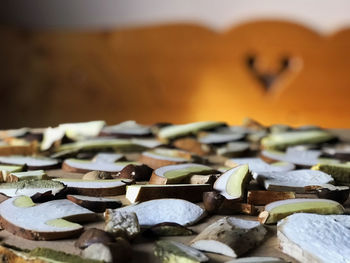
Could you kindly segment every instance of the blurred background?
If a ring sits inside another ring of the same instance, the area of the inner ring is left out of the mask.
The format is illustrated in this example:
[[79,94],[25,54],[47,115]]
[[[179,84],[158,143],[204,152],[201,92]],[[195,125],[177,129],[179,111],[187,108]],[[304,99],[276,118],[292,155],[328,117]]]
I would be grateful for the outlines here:
[[0,11],[0,104],[1,117],[0,128],[33,127],[53,126],[59,123],[103,119],[112,124],[130,119],[147,124],[162,121],[178,123],[205,120],[223,120],[233,124],[240,124],[244,117],[251,117],[265,124],[282,123],[293,125],[313,124],[333,128],[350,128],[349,116],[350,74],[350,2],[343,0],[324,1],[318,0],[279,1],[275,0],[222,0],[213,2],[209,0],[117,0],[113,1],[105,0],[2,0]]

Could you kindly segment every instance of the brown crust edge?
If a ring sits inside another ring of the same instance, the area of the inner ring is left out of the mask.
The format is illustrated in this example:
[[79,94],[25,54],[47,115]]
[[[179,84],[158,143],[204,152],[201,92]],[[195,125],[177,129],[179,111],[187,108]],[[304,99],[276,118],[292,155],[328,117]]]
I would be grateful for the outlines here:
[[75,230],[58,232],[38,232],[22,228],[15,225],[9,222],[2,217],[0,217],[0,225],[7,231],[16,236],[31,240],[39,240],[43,241],[48,240],[52,240],[63,239],[77,236],[83,232],[83,226],[81,226],[81,228]]

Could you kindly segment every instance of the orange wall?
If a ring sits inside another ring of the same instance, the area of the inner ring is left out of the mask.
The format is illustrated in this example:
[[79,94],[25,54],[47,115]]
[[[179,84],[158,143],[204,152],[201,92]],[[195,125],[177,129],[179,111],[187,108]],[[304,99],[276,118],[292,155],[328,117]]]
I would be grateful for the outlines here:
[[[110,124],[131,118],[146,123],[161,121],[183,122],[210,119],[225,120],[231,123],[240,123],[245,116],[255,118],[265,124],[284,123],[293,125],[312,124],[336,128],[350,128],[348,100],[350,93],[350,30],[344,30],[330,36],[322,36],[304,27],[292,23],[277,21],[259,21],[241,25],[223,33],[216,33],[205,28],[191,25],[168,25],[135,29],[95,32],[32,31],[9,28],[0,28],[0,58],[0,108],[2,115],[1,128],[25,126],[45,126],[61,122],[106,119]],[[276,75],[275,80],[267,91],[258,78],[265,74]],[[256,56],[253,68],[247,65],[248,56]],[[281,71],[281,64],[286,56],[290,65]]]

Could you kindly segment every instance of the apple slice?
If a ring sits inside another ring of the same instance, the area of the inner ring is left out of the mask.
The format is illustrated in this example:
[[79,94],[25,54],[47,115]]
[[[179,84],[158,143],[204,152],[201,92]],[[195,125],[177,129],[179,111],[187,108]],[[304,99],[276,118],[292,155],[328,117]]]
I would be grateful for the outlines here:
[[218,178],[215,182],[213,188],[218,191],[226,198],[231,200],[233,199],[239,201],[243,201],[246,197],[246,190],[252,176],[251,175],[248,168],[248,165],[241,165],[227,171]]
[[1,224],[5,229],[13,234],[27,239],[38,240],[52,240],[66,238],[74,236],[80,233],[84,229],[81,225],[67,221],[69,218],[75,221],[81,221],[92,220],[96,218],[94,213],[91,211],[81,207],[68,200],[55,200],[40,204],[36,204],[27,196],[19,196],[6,200],[0,204]]
[[194,224],[205,216],[205,211],[199,206],[185,200],[179,199],[157,199],[155,200],[147,201],[135,205],[131,205],[117,209],[115,210],[120,211],[133,212],[137,215],[139,222],[140,226],[147,227],[155,225],[166,222],[178,223],[179,224],[185,226]]
[[187,152],[174,149],[158,148],[153,150],[147,151],[142,153],[138,161],[141,163],[145,164],[154,169],[161,168],[159,167],[170,165],[193,162],[193,160],[191,154]]
[[118,162],[114,163],[108,162],[103,162],[87,160],[75,159],[67,159],[63,162],[62,167],[62,169],[69,172],[82,173],[88,172],[91,171],[100,171],[105,172],[116,173],[120,171],[125,167],[130,164],[137,164],[139,163],[131,162]]
[[92,196],[108,196],[121,195],[126,193],[126,184],[131,182],[131,180],[125,179],[116,179],[94,180],[73,179],[65,178],[57,178],[52,180],[55,181],[60,182],[67,186],[68,193],[72,194]]
[[183,183],[189,181],[190,176],[196,174],[206,175],[207,174],[215,174],[218,172],[212,168],[208,166],[192,163],[187,164],[181,164],[164,166],[154,170],[149,182],[151,184],[172,184]]
[[291,171],[284,173],[271,173],[259,175],[256,178],[258,182],[264,186],[266,190],[277,191],[291,191],[299,193],[305,193],[308,186],[320,186],[324,184],[329,184],[334,182],[332,176],[320,171],[316,171],[308,169],[299,170]]
[[301,198],[299,199],[292,199],[284,200],[273,202],[265,206],[264,211],[259,214],[259,221],[265,224],[273,224],[282,219],[292,214],[304,212],[308,213],[325,214],[323,215],[334,214],[344,214],[344,209],[341,204],[335,201],[326,199],[305,199]]
[[37,194],[44,194],[50,192],[54,196],[66,188],[62,183],[50,180],[24,180],[20,181],[11,183],[4,183],[0,184],[0,193],[5,195],[9,197],[13,197],[17,196],[24,195],[32,197]]
[[165,198],[177,198],[187,200],[191,202],[200,202],[202,199],[203,192],[209,191],[213,188],[208,184],[172,184],[170,185],[133,185],[127,186],[126,197],[131,203],[148,201],[149,200]]
[[261,144],[264,149],[283,150],[290,146],[305,144],[314,144],[323,143],[331,140],[336,138],[334,135],[327,131],[321,130],[310,130],[308,131],[293,131],[278,133],[271,134],[262,139]]
[[26,165],[29,169],[33,170],[42,169],[52,169],[57,167],[59,163],[59,161],[55,159],[44,157],[39,157],[19,156],[14,155],[12,156],[0,156],[0,163],[4,164],[13,165],[22,165],[20,166]]
[[191,247],[185,245],[179,242],[170,240],[163,240],[155,242],[154,254],[159,258],[161,262],[175,263],[176,262],[197,263],[206,262],[210,259],[203,253]]
[[294,258],[299,262],[342,262],[344,263],[349,261],[350,255],[350,231],[349,224],[350,216],[346,215],[322,215],[298,213],[299,214],[294,214],[280,221],[277,227],[277,235],[282,252]]
[[103,212],[107,209],[113,209],[118,208],[122,206],[122,202],[120,200],[116,199],[107,198],[99,197],[95,197],[80,195],[67,195],[67,199],[83,207],[95,212],[99,213]]
[[204,121],[202,122],[197,122],[179,125],[171,125],[161,128],[157,134],[160,139],[165,141],[192,134],[195,134],[202,130],[208,130],[221,126],[225,125],[226,124],[222,122],[210,121]]
[[235,258],[245,253],[260,244],[264,238],[267,232],[263,225],[256,221],[246,220],[233,217],[225,217],[218,220],[206,228],[196,237],[191,242],[191,246],[199,250],[216,253]]

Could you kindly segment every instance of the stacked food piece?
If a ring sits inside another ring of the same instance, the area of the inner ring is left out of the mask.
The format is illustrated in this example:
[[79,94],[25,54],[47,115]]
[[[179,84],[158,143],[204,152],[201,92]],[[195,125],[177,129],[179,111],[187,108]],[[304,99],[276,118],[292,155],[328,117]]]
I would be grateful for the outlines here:
[[[179,125],[160,123],[148,126],[129,121],[108,127],[104,121],[62,124],[57,127],[44,129],[24,129],[0,131],[0,156],[0,219],[3,241],[0,251],[10,262],[133,262],[139,262],[140,258],[135,251],[144,244],[147,249],[152,242],[156,259],[161,262],[205,262],[213,258],[219,262],[229,261],[236,262],[282,262],[296,259],[302,262],[340,262],[350,261],[349,237],[350,218],[346,215],[346,202],[349,196],[350,172],[350,146],[327,130],[312,126],[294,128],[284,125],[264,126],[255,121],[247,119],[241,126],[230,126],[225,122],[206,121]],[[75,239],[75,255],[43,247],[28,251],[25,246],[11,243],[11,235],[26,239],[53,242],[59,239]],[[277,236],[280,241],[281,253],[275,243],[275,252],[257,253],[258,257],[242,257]],[[316,248],[328,249],[327,253],[319,252]],[[148,262],[154,262],[153,256],[149,255]],[[269,229],[273,234],[267,235]]]

